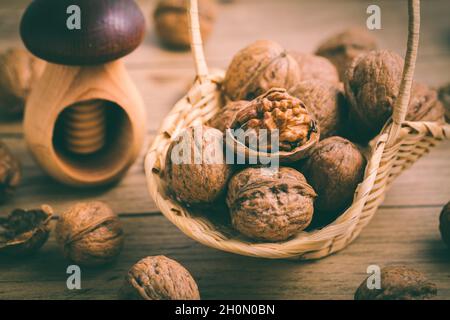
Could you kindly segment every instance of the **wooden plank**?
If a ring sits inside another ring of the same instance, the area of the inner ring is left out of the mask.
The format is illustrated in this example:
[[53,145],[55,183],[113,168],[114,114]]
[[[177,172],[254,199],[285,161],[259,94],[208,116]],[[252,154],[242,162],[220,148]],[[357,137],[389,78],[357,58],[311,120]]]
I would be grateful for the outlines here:
[[163,254],[175,259],[188,268],[198,282],[203,299],[351,299],[355,290],[365,277],[366,268],[373,263],[382,266],[400,264],[415,268],[425,273],[438,287],[439,298],[450,299],[450,256],[446,254],[445,244],[440,240],[438,230],[438,208],[416,208],[414,209],[382,209],[358,239],[346,249],[330,257],[315,262],[277,261],[249,258],[226,253],[205,247],[187,238],[165,219],[157,215],[150,215],[145,217],[123,218],[127,235],[125,247],[117,262],[111,266],[94,270],[82,269],[82,291],[70,291],[66,289],[66,269],[69,263],[61,255],[52,237],[39,255],[25,260],[0,259],[0,299],[114,299],[128,268],[134,263],[145,256]]

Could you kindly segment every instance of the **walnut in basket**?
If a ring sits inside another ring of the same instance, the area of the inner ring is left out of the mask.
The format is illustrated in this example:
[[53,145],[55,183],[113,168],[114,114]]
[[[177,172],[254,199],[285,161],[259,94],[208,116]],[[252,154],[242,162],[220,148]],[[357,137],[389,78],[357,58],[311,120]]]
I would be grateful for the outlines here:
[[439,98],[442,103],[444,106],[446,115],[445,117],[448,123],[449,121],[450,123],[450,83],[448,83],[440,88],[439,91]]
[[[177,49],[188,49],[190,45],[190,35],[188,21],[188,9],[189,1],[183,0],[160,0],[157,5],[153,15],[155,25],[155,29],[159,39],[166,47]],[[211,33],[214,25],[217,10],[216,5],[214,0],[199,0],[199,13],[200,29],[203,41],[206,41]]]
[[300,81],[300,74],[299,67],[294,58],[287,53],[285,49],[276,42],[265,40],[260,40],[239,51],[234,57],[228,68],[224,81],[224,93],[232,100],[252,100],[270,89],[276,87],[288,89]]
[[390,266],[381,269],[381,276],[380,289],[368,287],[367,279],[363,281],[355,293],[354,300],[428,300],[437,295],[437,289],[435,284],[431,282],[420,272],[404,266]]
[[352,27],[328,38],[320,45],[316,52],[320,56],[322,56],[328,59],[335,65],[338,70],[341,81],[344,79],[346,71],[353,59],[357,57],[359,54],[368,52],[377,49],[377,40],[370,32],[364,29],[356,27]]
[[355,190],[363,178],[366,162],[365,158],[357,147],[352,143],[346,139],[334,136],[323,140],[315,146],[311,155],[302,169],[307,179],[318,195],[315,204],[316,213],[314,219],[314,224],[320,226],[326,225],[334,220],[351,204]]
[[180,201],[189,205],[199,205],[211,203],[221,197],[225,191],[229,179],[232,173],[232,166],[226,163],[223,141],[223,133],[216,129],[205,126],[198,126],[188,128],[181,133],[176,140],[171,143],[167,153],[164,174],[167,184],[172,194]]
[[136,263],[128,272],[123,286],[120,291],[121,298],[129,300],[199,300],[200,296],[196,282],[185,268],[177,262],[164,256],[149,256]]
[[449,201],[443,209],[440,215],[440,230],[441,236],[443,240],[448,246],[450,249],[450,203]]
[[0,54],[0,115],[4,115],[9,117],[13,117],[21,115],[24,109],[25,101],[31,91],[32,85],[34,85],[42,74],[45,64],[42,60],[36,58],[24,49],[18,48],[12,48]]
[[294,169],[285,167],[276,169],[264,168],[248,168],[238,173],[230,180],[227,198],[227,204],[229,208],[234,228],[250,238],[272,241],[280,241],[288,239],[306,228],[311,222],[314,210],[313,204],[316,194],[303,175]]
[[301,82],[290,90],[289,93],[303,101],[316,120],[320,129],[320,138],[323,139],[331,136],[338,135],[341,131],[346,119],[347,104],[342,83],[325,81],[316,79]]
[[316,55],[312,54],[295,52],[290,52],[291,56],[296,60],[299,66],[300,73],[300,77],[299,81],[318,80],[327,81],[335,83],[339,82],[339,75],[337,70],[335,66],[327,59],[323,57]]
[[242,100],[238,101],[231,101],[226,104],[224,108],[217,113],[208,123],[208,125],[219,130],[223,132],[230,127],[235,116],[237,112],[241,110],[243,107],[249,103],[249,101]]
[[[236,153],[246,158],[250,152],[259,154],[266,153],[272,156],[276,155],[281,162],[294,162],[307,156],[309,151],[319,139],[320,133],[315,121],[308,111],[303,102],[299,99],[290,95],[285,89],[277,88],[273,88],[249,103],[246,106],[236,113],[229,130],[226,131],[227,139],[227,143],[232,144]],[[267,135],[265,145],[249,142],[261,141],[262,135]],[[275,142],[271,139],[277,139]],[[275,146],[278,150],[274,150]]]

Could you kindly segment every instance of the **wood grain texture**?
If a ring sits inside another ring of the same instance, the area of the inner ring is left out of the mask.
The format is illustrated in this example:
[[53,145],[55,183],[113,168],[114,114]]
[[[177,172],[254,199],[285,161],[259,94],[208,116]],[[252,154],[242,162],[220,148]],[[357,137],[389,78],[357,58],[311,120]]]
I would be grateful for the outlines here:
[[[156,1],[138,0],[148,20],[148,33],[143,45],[125,59],[126,66],[143,97],[147,110],[148,127],[145,147],[138,160],[123,180],[113,187],[82,191],[60,185],[48,177],[35,164],[25,146],[21,122],[9,123],[0,121],[0,137],[22,161],[24,172],[23,183],[11,200],[0,207],[0,216],[17,207],[32,208],[48,202],[59,212],[75,202],[83,200],[103,200],[108,202],[124,221],[127,237],[125,249],[116,264],[98,270],[83,270],[82,290],[74,292],[66,289],[66,268],[69,263],[61,256],[52,237],[39,255],[26,260],[0,259],[0,299],[114,299],[129,267],[144,256],[163,254],[178,260],[187,267],[198,281],[202,297],[206,299],[270,299],[351,299],[355,290],[366,276],[365,271],[369,264],[387,265],[402,264],[421,270],[438,285],[438,298],[450,299],[450,258],[438,234],[438,215],[442,207],[450,198],[450,142],[444,142],[396,180],[374,219],[355,242],[341,252],[325,259],[313,262],[269,261],[236,256],[207,248],[187,238],[160,214],[148,196],[143,169],[143,155],[161,121],[193,81],[194,71],[192,57],[189,52],[173,52],[164,50],[158,45],[151,23],[151,13]],[[365,23],[365,9],[373,2],[364,0],[316,1],[285,0],[281,1],[265,0],[236,0],[228,4],[221,4],[216,27],[206,46],[206,56],[210,67],[225,68],[236,51],[255,40],[265,38],[278,41],[290,49],[305,51],[313,51],[323,38],[350,25],[361,25]],[[448,17],[448,0],[427,0],[422,3],[422,34],[416,79],[436,86],[449,81],[450,53]],[[406,1],[376,1],[382,9],[382,30],[376,32],[383,46],[404,55],[406,43]],[[18,30],[19,17],[30,0],[2,0],[0,6],[0,49],[19,43]]]

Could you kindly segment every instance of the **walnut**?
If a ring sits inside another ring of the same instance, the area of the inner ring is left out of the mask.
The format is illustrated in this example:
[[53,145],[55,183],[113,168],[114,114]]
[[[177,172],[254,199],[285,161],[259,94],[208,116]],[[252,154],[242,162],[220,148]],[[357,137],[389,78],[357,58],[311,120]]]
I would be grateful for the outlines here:
[[[246,146],[245,153],[250,149],[257,152],[264,150],[272,154],[277,153],[281,162],[292,162],[298,160],[307,156],[308,152],[319,139],[320,135],[315,120],[311,117],[302,101],[288,94],[285,89],[274,88],[268,91],[264,94],[253,100],[237,113],[227,133],[233,143]],[[263,147],[262,143],[253,143],[261,139],[261,134],[268,135],[274,135],[279,141],[272,141],[271,136],[266,137],[267,143]],[[279,153],[272,149],[276,142]],[[235,150],[239,153],[241,149],[237,147]]]
[[443,240],[448,246],[450,249],[450,200],[444,207],[441,212],[440,217],[440,230],[441,236]]
[[19,185],[21,178],[21,166],[19,161],[12,154],[4,143],[0,141],[0,204],[6,200],[11,196],[15,189]]
[[320,138],[322,139],[339,134],[346,118],[345,113],[347,109],[346,101],[342,83],[328,82],[321,80],[308,80],[300,83],[292,88],[289,93],[303,101],[316,120],[320,129]]
[[345,86],[346,95],[350,103],[349,120],[354,132],[353,135],[361,141],[368,141],[378,134],[388,119],[392,114],[394,104],[398,94],[403,70],[403,59],[395,53],[385,50],[373,51],[366,55],[362,55],[354,60],[346,75]]
[[223,142],[223,134],[219,130],[205,126],[191,127],[183,131],[176,140],[172,142],[167,152],[165,170],[165,177],[169,188],[179,201],[189,205],[199,205],[212,203],[223,195],[228,181],[232,173],[232,167],[226,163],[225,158]]
[[363,178],[366,162],[365,158],[356,146],[346,139],[339,137],[330,137],[319,142],[314,148],[310,157],[307,161],[302,169],[307,179],[318,195],[315,204],[316,211],[314,224],[325,225],[331,222],[351,204],[355,190]]
[[330,81],[328,82],[339,83],[339,75],[337,70],[335,66],[327,59],[323,57],[311,54],[294,52],[290,52],[291,56],[296,60],[299,66],[300,73],[300,77],[299,81],[315,80]]
[[343,80],[345,77],[345,73],[354,58],[356,58],[359,54],[368,52],[377,49],[377,41],[373,35],[365,29],[353,27],[332,36],[324,41],[319,47],[316,52],[317,55],[322,56],[330,60],[335,65],[338,70],[340,79]]
[[444,105],[445,111],[445,117],[448,123],[449,121],[450,123],[450,83],[446,84],[448,85],[442,86],[439,90],[439,98],[443,105]]
[[428,300],[437,294],[437,289],[435,284],[427,280],[425,276],[420,272],[413,269],[402,266],[391,266],[381,269],[381,289],[368,289],[367,279],[363,281],[355,293],[354,300]]
[[0,114],[9,117],[15,117],[20,115],[23,113],[25,102],[33,86],[42,74],[45,65],[44,61],[34,57],[29,52],[24,49],[18,48],[12,48],[0,54]]
[[250,102],[243,100],[239,101],[231,101],[211,119],[208,123],[208,125],[219,130],[223,132],[230,127],[235,116],[237,112],[241,109]]
[[[179,49],[188,49],[190,45],[190,35],[188,17],[188,1],[182,0],[160,0],[157,5],[153,15],[157,35],[162,44],[170,48]],[[215,2],[212,0],[199,0],[199,11],[200,29],[203,41],[207,40],[211,34],[216,17],[217,10]]]
[[60,216],[55,229],[57,240],[65,256],[69,259],[80,265],[91,266],[103,265],[112,261],[117,257],[122,248],[124,240],[124,235],[121,224],[118,217],[107,204],[99,201],[92,201],[94,202],[78,203],[70,208]]
[[419,83],[414,83],[412,89],[411,93],[411,97],[406,118],[407,121],[435,121],[444,122],[445,115],[445,111],[443,105],[439,100],[437,91],[430,88],[427,85]]
[[237,174],[230,180],[227,198],[227,204],[229,208],[234,228],[250,238],[273,241],[279,241],[286,240],[307,227],[311,222],[314,210],[313,204],[316,193],[300,172],[288,167],[282,167],[277,169],[265,168],[247,168]]
[[36,252],[44,245],[48,238],[51,230],[50,223],[53,213],[51,206],[43,205],[41,209],[33,210],[27,210],[17,209],[12,212],[8,217],[4,218],[0,217],[0,254],[18,255],[22,256],[32,254]]
[[199,300],[200,296],[196,282],[185,268],[177,262],[164,256],[153,256],[144,258],[138,262],[129,270],[123,286],[120,291],[120,296],[125,299],[132,300]]
[[260,40],[241,50],[234,57],[227,71],[224,82],[224,93],[232,100],[252,100],[263,93],[272,88],[277,87],[288,89],[297,83],[300,79],[299,67],[295,59],[288,54],[285,49],[275,42],[266,40]]

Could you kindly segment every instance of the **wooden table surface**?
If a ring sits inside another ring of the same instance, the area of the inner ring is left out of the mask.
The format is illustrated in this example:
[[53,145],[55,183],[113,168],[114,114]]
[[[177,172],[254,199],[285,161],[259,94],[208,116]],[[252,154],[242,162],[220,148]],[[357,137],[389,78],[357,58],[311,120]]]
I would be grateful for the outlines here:
[[[82,290],[69,291],[66,287],[66,268],[70,263],[62,257],[52,236],[38,255],[24,260],[0,259],[0,299],[114,299],[129,267],[140,259],[148,255],[166,255],[177,260],[187,267],[196,279],[203,299],[351,299],[356,288],[365,277],[366,268],[373,263],[382,266],[397,264],[407,265],[422,271],[438,285],[438,298],[450,299],[450,256],[440,238],[438,227],[438,216],[442,207],[450,198],[450,142],[444,142],[405,173],[395,182],[373,220],[356,241],[340,253],[318,261],[307,262],[262,260],[225,253],[202,246],[188,238],[162,216],[148,196],[141,157],[122,181],[114,187],[86,191],[64,187],[48,178],[34,163],[25,145],[20,122],[0,122],[0,137],[23,162],[23,180],[14,197],[0,208],[0,214],[5,215],[15,207],[33,208],[47,202],[59,212],[75,202],[96,199],[108,202],[121,216],[127,235],[125,248],[115,264],[104,268],[82,270]],[[225,68],[236,51],[254,40],[264,38],[276,40],[292,50],[312,51],[324,37],[351,25],[365,25],[367,6],[375,1],[351,0],[333,1],[313,1],[235,0],[221,3],[219,17],[213,34],[206,47],[206,56],[211,67]],[[191,53],[170,52],[159,47],[151,26],[151,13],[155,1],[140,1],[149,21],[149,32],[143,45],[126,59],[126,65],[145,99],[149,122],[147,144],[151,141],[161,121],[174,104],[186,91],[194,77]],[[416,71],[416,78],[436,87],[449,81],[450,60],[449,56],[450,46],[449,5],[447,0],[423,0],[421,48]],[[383,47],[404,53],[407,19],[406,1],[376,1],[382,10],[382,30],[375,32]],[[2,0],[0,4],[0,49],[19,44],[18,29],[21,14],[29,0]]]

